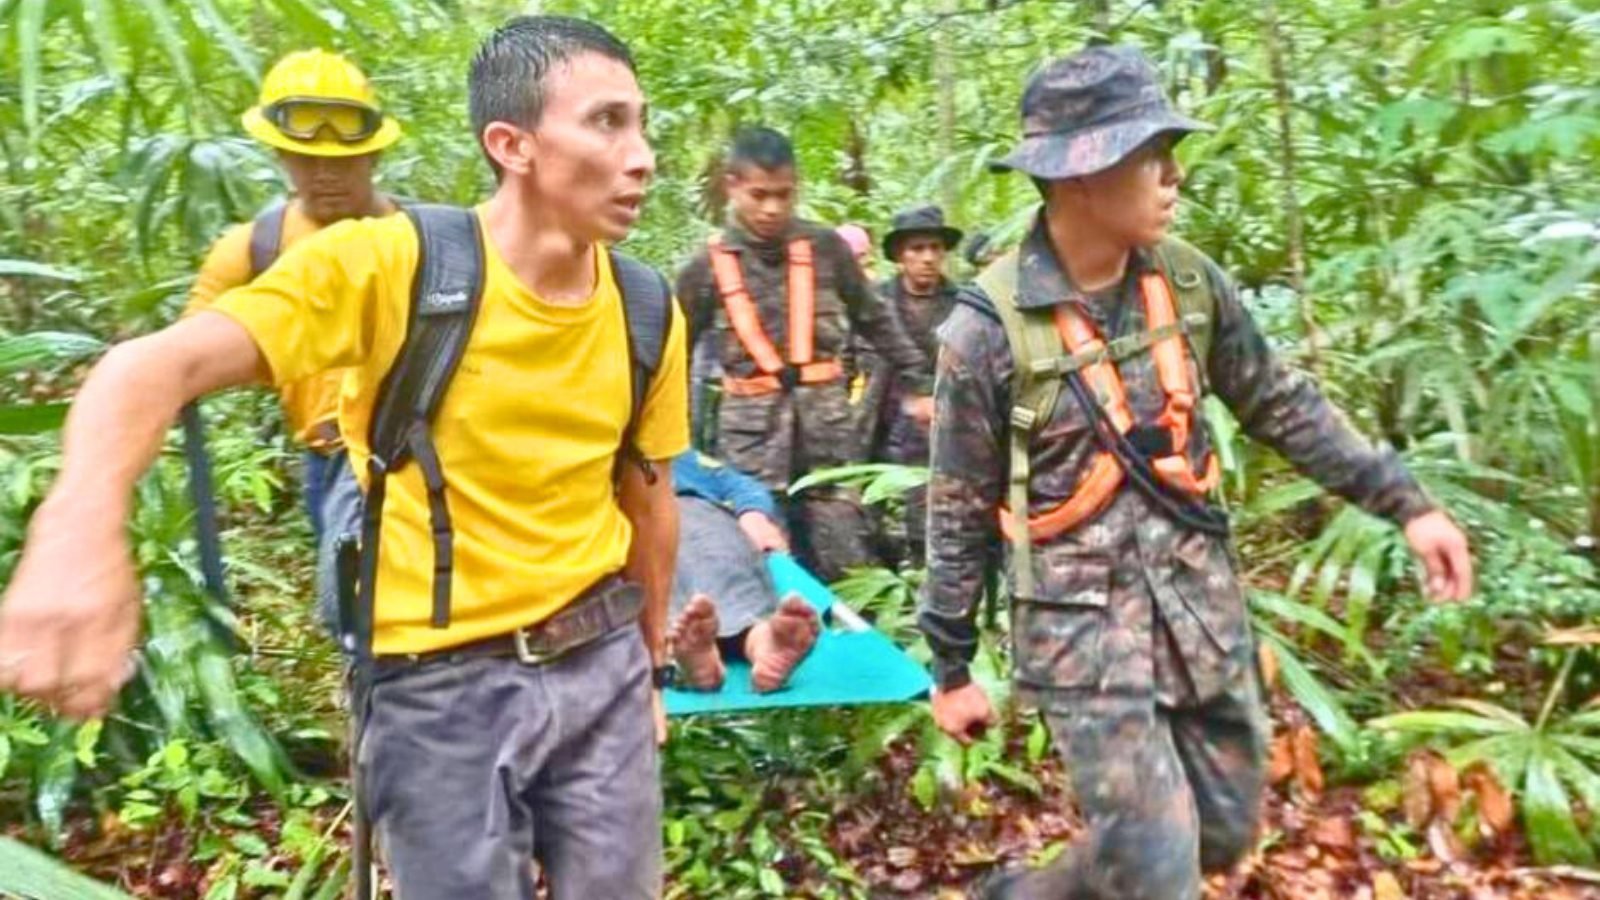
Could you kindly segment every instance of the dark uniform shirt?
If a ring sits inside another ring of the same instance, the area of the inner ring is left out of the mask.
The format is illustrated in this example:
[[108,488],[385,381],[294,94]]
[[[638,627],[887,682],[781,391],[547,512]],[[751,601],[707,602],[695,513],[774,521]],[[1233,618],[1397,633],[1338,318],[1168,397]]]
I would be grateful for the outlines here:
[[938,350],[937,330],[956,306],[957,286],[945,278],[930,295],[913,295],[906,289],[902,278],[897,275],[879,283],[878,292],[898,324],[921,353],[921,359],[910,380],[888,370],[874,354],[864,353],[865,365],[873,379],[883,378],[887,383],[883,390],[880,415],[882,448],[874,454],[887,461],[913,465],[927,465],[929,450],[929,428],[904,413],[901,402],[917,393],[907,388],[908,383],[933,382]]
[[[794,220],[782,238],[762,242],[734,224],[723,231],[723,244],[738,253],[746,285],[757,307],[762,328],[779,352],[787,358],[788,332],[787,243],[799,235],[811,239],[815,268],[814,361],[839,359],[852,332],[858,333],[897,370],[914,370],[924,358],[897,327],[882,301],[876,296],[841,238],[830,228],[802,220]],[[723,373],[742,378],[758,374],[755,364],[728,324],[711,270],[709,251],[702,249],[679,275],[676,293],[689,315],[690,339],[695,345],[709,333],[717,343]],[[931,371],[912,386],[926,396],[931,386]]]
[[[1249,661],[1246,610],[1226,539],[1183,527],[1127,484],[1097,517],[1033,549],[1037,599],[1012,610],[1018,688],[1039,703],[1075,690],[1154,695],[1165,703],[1213,697]],[[932,435],[927,586],[919,621],[934,651],[941,681],[960,679],[977,643],[972,619],[1007,482],[1013,358],[1001,323],[975,308],[992,302],[974,287],[941,329]],[[1298,470],[1369,512],[1403,523],[1432,506],[1392,449],[1375,446],[1357,434],[1308,377],[1284,364],[1271,350],[1224,273],[1208,259],[1205,273],[1217,304],[1203,382],[1232,410],[1244,432],[1281,452]],[[1091,299],[1074,288],[1057,263],[1041,221],[1019,251],[1017,298],[1022,309],[1074,302],[1108,338],[1146,329],[1136,276],[1153,262],[1137,251],[1122,289]],[[1031,435],[1029,503],[1034,514],[1056,507],[1072,495],[1088,462],[1099,450],[1087,412],[1063,389],[1052,413]],[[1135,421],[1152,423],[1166,403],[1151,356],[1145,351],[1118,364]],[[1198,406],[1190,459],[1201,460],[1208,447]]]

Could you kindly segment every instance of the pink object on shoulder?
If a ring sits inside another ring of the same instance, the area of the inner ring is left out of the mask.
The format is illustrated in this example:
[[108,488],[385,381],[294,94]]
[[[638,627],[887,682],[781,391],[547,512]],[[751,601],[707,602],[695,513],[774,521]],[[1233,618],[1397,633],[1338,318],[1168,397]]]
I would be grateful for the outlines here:
[[863,254],[869,252],[871,247],[871,237],[864,227],[856,224],[846,224],[836,228],[836,232],[845,242],[849,247],[853,256],[859,257]]

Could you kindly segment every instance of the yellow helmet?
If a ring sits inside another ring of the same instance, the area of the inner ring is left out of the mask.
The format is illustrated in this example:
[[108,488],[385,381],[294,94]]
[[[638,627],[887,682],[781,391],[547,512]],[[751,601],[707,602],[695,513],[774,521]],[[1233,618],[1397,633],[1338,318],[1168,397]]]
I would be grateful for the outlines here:
[[392,145],[402,135],[398,121],[380,112],[372,86],[359,68],[339,54],[316,49],[290,53],[274,65],[264,79],[257,105],[244,112],[241,123],[248,133],[265,144],[286,151],[314,156],[343,157],[373,153]]

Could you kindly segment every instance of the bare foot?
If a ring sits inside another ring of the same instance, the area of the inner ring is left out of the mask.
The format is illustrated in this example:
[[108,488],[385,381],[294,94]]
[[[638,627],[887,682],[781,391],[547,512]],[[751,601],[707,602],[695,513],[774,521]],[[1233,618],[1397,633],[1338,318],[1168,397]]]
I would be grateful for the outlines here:
[[715,605],[705,594],[696,594],[669,629],[668,643],[681,675],[680,686],[690,690],[715,691],[722,686],[725,676],[725,669],[717,643],[718,618]]
[[752,666],[752,683],[758,693],[771,692],[783,686],[798,665],[812,649],[820,632],[821,622],[814,608],[797,595],[788,595],[771,617],[756,624],[747,636],[745,649]]

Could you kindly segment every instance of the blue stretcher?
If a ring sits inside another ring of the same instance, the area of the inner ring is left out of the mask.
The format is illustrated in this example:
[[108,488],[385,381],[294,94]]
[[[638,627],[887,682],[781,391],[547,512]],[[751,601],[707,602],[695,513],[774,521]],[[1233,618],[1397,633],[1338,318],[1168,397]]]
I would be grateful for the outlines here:
[[932,684],[925,670],[883,634],[875,630],[835,597],[827,587],[787,554],[770,554],[766,560],[779,596],[796,592],[825,616],[824,627],[813,650],[797,668],[784,688],[764,695],[756,692],[750,684],[750,667],[747,662],[728,660],[725,685],[717,692],[698,692],[670,689],[664,693],[668,715],[720,714],[782,708],[856,705],[906,702],[924,696]]

